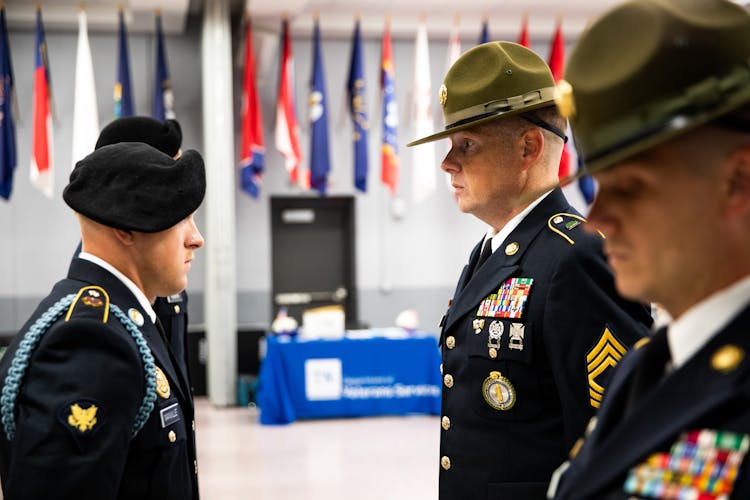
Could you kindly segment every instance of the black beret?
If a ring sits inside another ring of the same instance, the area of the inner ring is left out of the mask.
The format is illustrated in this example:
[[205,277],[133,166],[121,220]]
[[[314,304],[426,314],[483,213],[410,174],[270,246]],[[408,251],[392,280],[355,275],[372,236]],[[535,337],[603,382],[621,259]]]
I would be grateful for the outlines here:
[[99,149],[100,147],[121,142],[141,142],[151,145],[169,156],[174,157],[178,152],[181,146],[182,138],[181,128],[178,122],[172,119],[162,122],[152,118],[143,116],[117,118],[102,129],[94,149]]
[[115,228],[150,233],[158,232],[170,228],[191,214],[201,205],[205,192],[205,175],[204,164],[200,154],[193,150],[188,150],[177,160],[144,143],[136,142],[122,142],[101,147],[78,162],[70,176],[69,183],[63,191],[63,199],[75,211],[97,222]]

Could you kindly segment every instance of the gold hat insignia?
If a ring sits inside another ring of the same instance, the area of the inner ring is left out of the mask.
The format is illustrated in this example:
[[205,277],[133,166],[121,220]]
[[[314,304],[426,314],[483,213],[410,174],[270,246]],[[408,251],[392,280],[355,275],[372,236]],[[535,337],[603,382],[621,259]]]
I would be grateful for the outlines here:
[[556,86],[554,96],[554,100],[561,116],[567,119],[573,117],[576,112],[575,103],[573,93],[573,88],[570,83],[565,80],[560,80]]
[[440,86],[439,93],[439,101],[440,105],[444,107],[447,101],[447,88],[444,84]]

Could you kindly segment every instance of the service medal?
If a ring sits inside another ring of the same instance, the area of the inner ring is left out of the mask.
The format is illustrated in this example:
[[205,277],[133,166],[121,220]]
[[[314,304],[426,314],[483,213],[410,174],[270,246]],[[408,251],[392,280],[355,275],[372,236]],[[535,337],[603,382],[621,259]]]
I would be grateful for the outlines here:
[[483,381],[482,392],[486,401],[492,408],[503,411],[507,411],[514,406],[516,399],[516,392],[511,382],[498,371],[492,371],[488,377]]

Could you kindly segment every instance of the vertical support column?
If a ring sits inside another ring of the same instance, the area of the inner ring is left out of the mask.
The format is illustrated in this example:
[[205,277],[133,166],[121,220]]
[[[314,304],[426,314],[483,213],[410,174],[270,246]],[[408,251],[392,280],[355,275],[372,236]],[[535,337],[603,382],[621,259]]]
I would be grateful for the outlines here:
[[207,363],[207,388],[210,401],[217,405],[230,405],[236,402],[237,345],[236,253],[234,140],[230,5],[228,0],[204,0],[204,9],[201,46],[204,150],[207,184],[205,208],[206,214],[206,259],[205,301],[206,333],[208,350]]

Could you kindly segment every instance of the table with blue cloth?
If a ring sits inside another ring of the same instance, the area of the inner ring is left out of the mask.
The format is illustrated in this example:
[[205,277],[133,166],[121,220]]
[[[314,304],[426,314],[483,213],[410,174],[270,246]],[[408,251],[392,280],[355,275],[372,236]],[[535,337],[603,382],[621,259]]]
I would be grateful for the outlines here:
[[357,339],[345,338],[337,340],[310,340],[306,341],[268,335],[267,340],[267,351],[260,370],[256,400],[260,410],[260,423],[265,424],[285,424],[300,419],[381,415],[428,414],[439,414],[441,388],[440,357],[436,339],[432,336],[412,336],[398,339],[377,337]]

